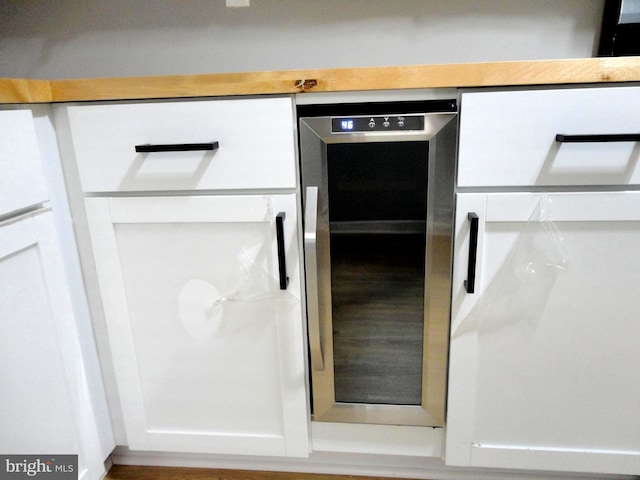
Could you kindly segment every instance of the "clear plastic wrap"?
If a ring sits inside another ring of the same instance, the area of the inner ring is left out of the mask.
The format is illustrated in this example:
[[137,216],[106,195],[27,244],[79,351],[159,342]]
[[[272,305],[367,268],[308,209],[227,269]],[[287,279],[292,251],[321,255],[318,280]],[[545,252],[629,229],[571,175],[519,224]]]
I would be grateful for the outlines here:
[[[274,258],[275,226],[266,222],[256,227],[254,238],[241,248],[236,258],[235,266],[223,286],[215,286],[209,281],[197,278],[189,280],[182,288],[178,297],[178,307],[181,323],[192,338],[202,340],[216,334],[222,328],[247,328],[247,315],[254,317],[253,312],[260,311],[264,313],[263,318],[274,318],[273,309],[280,311],[298,306],[301,300],[287,290],[280,290],[277,277],[270,273],[278,268]],[[268,207],[267,219],[275,216],[271,203]],[[255,303],[264,303],[256,308]]]
[[546,194],[542,194],[532,214],[519,234],[515,244],[490,283],[484,290],[471,310],[452,333],[452,337],[460,336],[470,332],[487,333],[522,324],[534,330],[545,307],[554,284],[559,275],[568,268],[569,264],[563,245],[563,236],[555,223],[550,220],[550,212],[552,208],[551,198]]

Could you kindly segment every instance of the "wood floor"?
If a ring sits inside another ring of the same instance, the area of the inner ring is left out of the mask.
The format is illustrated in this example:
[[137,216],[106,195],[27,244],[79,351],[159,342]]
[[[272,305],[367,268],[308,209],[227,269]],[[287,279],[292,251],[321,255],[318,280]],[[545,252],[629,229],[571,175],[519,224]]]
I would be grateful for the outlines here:
[[381,477],[302,473],[276,472],[239,470],[160,467],[129,466],[115,465],[108,473],[105,480],[403,480],[396,477],[391,478]]
[[333,330],[336,401],[346,403],[374,403],[405,405],[419,405],[421,400],[424,305],[424,235],[383,235],[377,236],[347,235],[333,235],[332,240],[332,264]]

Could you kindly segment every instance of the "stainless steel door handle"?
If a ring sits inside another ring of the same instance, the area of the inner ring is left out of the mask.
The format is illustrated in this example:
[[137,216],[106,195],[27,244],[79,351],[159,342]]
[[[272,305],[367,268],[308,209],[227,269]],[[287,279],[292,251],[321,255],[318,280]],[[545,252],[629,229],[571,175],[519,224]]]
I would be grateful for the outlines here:
[[304,239],[307,295],[308,329],[310,350],[312,367],[315,370],[324,370],[324,362],[320,330],[320,322],[318,288],[317,243],[318,195],[318,187],[314,186],[306,188],[305,216]]

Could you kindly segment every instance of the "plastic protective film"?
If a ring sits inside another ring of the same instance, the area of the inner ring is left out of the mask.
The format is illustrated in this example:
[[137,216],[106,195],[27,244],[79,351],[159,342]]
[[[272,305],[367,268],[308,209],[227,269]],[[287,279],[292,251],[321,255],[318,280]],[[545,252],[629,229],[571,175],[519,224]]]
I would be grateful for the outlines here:
[[492,280],[471,310],[452,333],[453,338],[471,332],[488,333],[521,324],[535,330],[557,278],[569,265],[563,246],[563,238],[557,226],[550,219],[552,204],[551,198],[546,194],[542,194],[532,214],[517,237],[516,242]]
[[253,224],[251,228],[251,236],[240,248],[235,261],[235,265],[221,288],[203,279],[193,279],[187,282],[180,291],[178,299],[178,308],[181,322],[186,331],[195,339],[202,340],[225,331],[259,327],[256,323],[266,322],[301,304],[299,299],[288,290],[281,290],[279,285],[275,243],[276,233],[275,223],[271,220],[276,217],[270,200],[264,197],[269,203],[264,222]]

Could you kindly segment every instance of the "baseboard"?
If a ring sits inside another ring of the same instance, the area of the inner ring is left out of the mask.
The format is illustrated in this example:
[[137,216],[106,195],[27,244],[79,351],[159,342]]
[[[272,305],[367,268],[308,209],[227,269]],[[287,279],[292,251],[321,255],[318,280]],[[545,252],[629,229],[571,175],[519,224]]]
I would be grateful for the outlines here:
[[433,458],[392,455],[381,455],[315,452],[307,458],[301,459],[297,458],[228,456],[131,451],[124,447],[117,447],[110,458],[116,465],[135,465],[267,471],[382,477],[386,477],[423,480],[600,480],[609,479],[616,480],[633,479],[628,476],[611,476],[523,471],[517,471],[486,469],[468,469],[445,466],[442,460]]
[[125,447],[117,447],[110,457],[113,463],[119,465],[131,465],[288,472],[399,478],[422,480],[624,480],[633,477],[493,469],[473,469],[445,466],[443,459],[443,430],[438,428],[392,426],[311,422],[311,453],[308,458],[297,458],[258,456],[168,453],[132,451]]

